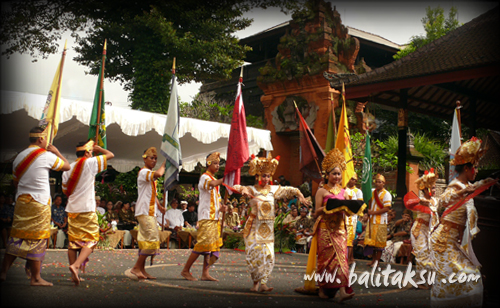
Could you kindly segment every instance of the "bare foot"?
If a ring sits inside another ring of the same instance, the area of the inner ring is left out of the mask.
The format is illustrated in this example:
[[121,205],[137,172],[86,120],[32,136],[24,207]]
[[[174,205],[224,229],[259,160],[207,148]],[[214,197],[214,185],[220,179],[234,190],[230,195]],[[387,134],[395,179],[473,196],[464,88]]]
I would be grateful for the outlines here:
[[40,277],[41,278],[35,279],[37,278],[33,278],[32,277],[30,286],[53,286],[53,284],[47,281],[46,281]]
[[261,284],[260,291],[261,292],[270,292],[275,288],[271,287],[267,287],[267,285],[263,284]]
[[259,283],[261,282],[257,281],[259,282],[254,282],[253,286],[250,290],[250,292],[258,292],[259,290]]
[[136,276],[139,280],[143,279],[147,279],[147,277],[142,274],[142,272],[136,269],[132,268],[130,271],[132,274]]
[[149,274],[144,270],[143,272],[142,270],[142,274],[148,279],[155,279],[157,278]]
[[197,279],[191,275],[191,273],[183,271],[181,272],[181,276],[182,276],[186,279],[190,281],[197,281]]
[[77,286],[80,284],[80,279],[78,273],[78,268],[76,268],[72,265],[68,267],[71,273],[73,282],[74,282],[76,287]]
[[326,294],[325,294],[324,290],[321,288],[319,288],[319,292],[318,294],[320,298],[324,299],[328,299],[330,297]]
[[340,289],[338,293],[339,293],[335,300],[338,303],[340,303],[344,301],[349,300],[353,298],[355,294],[354,292],[350,294],[346,293],[345,290],[341,289]]
[[206,281],[214,281],[218,282],[219,280],[207,274],[208,275],[202,275],[201,279],[199,280]]

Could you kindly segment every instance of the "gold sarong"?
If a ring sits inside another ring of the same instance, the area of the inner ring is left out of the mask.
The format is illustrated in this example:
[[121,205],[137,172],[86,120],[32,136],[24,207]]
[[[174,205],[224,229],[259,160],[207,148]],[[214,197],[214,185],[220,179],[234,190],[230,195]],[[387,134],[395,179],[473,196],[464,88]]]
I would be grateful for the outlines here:
[[137,238],[138,242],[139,250],[139,255],[153,256],[159,254],[160,244],[160,238],[156,218],[153,216],[141,215],[136,217],[139,223],[139,229]]
[[223,244],[222,238],[220,236],[221,227],[218,220],[199,220],[199,226],[197,236],[197,242],[192,250],[199,253],[204,252],[209,252],[220,251],[220,248]]
[[378,248],[384,248],[386,247],[387,235],[387,225],[385,224],[374,224],[370,221],[366,231],[364,243],[366,246],[370,246]]
[[96,212],[86,212],[84,213],[68,213],[68,241],[69,239],[68,249],[72,249],[79,250],[84,247],[86,248],[93,249],[97,244],[99,240],[99,229],[98,220]]
[[24,194],[18,197],[14,211],[14,216],[7,247],[6,253],[25,259],[37,261],[42,261],[45,255],[47,244],[47,240],[50,236],[50,229],[51,209],[50,205],[45,205],[36,201],[29,195]]

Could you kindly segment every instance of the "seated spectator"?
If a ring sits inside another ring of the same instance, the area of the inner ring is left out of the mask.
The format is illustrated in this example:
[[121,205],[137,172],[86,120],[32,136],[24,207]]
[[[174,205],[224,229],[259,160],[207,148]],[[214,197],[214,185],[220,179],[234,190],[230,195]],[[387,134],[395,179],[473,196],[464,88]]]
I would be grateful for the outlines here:
[[[105,212],[105,207],[101,207],[102,201],[101,203],[101,198],[98,196],[95,197],[96,203],[96,212],[97,210],[100,214],[104,214]],[[104,203],[105,205],[105,202]]]
[[119,216],[117,212],[116,212],[112,203],[113,202],[109,202],[106,206],[106,210],[105,215],[106,221],[110,223],[114,220],[117,224],[118,226],[119,220]]
[[11,196],[6,197],[4,194],[0,194],[0,225],[2,241],[2,247],[6,249],[7,242],[12,224],[14,213],[14,209],[15,205]]
[[285,179],[284,175],[280,175],[279,178],[279,185],[284,186],[289,186],[292,184],[287,180]]
[[106,209],[107,201],[105,199],[101,198],[99,198],[100,200],[100,205],[99,207],[103,208],[101,209]]
[[[365,247],[364,243],[365,233],[369,217],[366,213],[357,221],[360,229],[359,233],[353,242],[353,250],[354,258],[357,259],[368,259],[368,257],[364,255],[364,247]],[[356,232],[358,233],[358,226]]]
[[[178,199],[173,199],[170,204],[171,208],[170,209],[166,211],[164,221],[163,221],[165,229],[172,231],[172,236],[173,234],[176,238],[177,230],[180,229],[184,224],[184,219],[182,214],[182,210],[178,209],[179,204],[177,200]],[[161,226],[161,217],[157,217]]]
[[198,228],[198,218],[196,210],[195,212],[196,203],[192,201],[191,200],[188,204],[186,212],[183,212],[184,224],[185,227],[192,228],[190,227]]
[[183,200],[183,201],[180,202],[181,210],[183,213],[187,211],[188,202]]
[[240,216],[240,220],[247,216],[246,208],[245,203],[241,203],[238,208],[238,215]]
[[298,215],[298,211],[297,208],[292,208],[292,209],[288,215],[287,215],[283,221],[283,225],[288,224],[293,227],[294,223],[301,217]]
[[230,203],[227,208],[227,212],[225,215],[224,227],[225,226],[226,226],[230,228],[238,227],[240,222],[240,219],[238,213],[235,211],[234,210],[232,205]]
[[307,250],[307,243],[311,240],[312,236],[312,230],[314,225],[313,220],[307,217],[308,211],[307,207],[302,207],[300,213],[300,217],[295,223],[295,227],[296,241],[297,245],[302,245],[304,254]]
[[411,217],[412,214],[410,210],[405,209],[402,215],[402,218],[394,222],[394,231],[391,236],[391,240],[387,240],[386,246],[381,258],[386,262],[395,263],[397,254],[404,241],[410,239],[410,234],[413,221]]
[[118,214],[121,224],[120,224],[118,229],[121,230],[132,230],[137,224],[137,222],[135,218],[135,214],[130,209],[130,203],[126,202],[128,203],[123,204],[123,207],[119,210]]
[[64,207],[62,205],[62,195],[56,195],[53,200],[53,204],[51,210],[51,220],[58,229],[57,239],[57,243],[53,243],[54,247],[59,248],[64,248],[65,244],[66,234],[68,230],[68,226],[67,221],[68,221],[67,214]]

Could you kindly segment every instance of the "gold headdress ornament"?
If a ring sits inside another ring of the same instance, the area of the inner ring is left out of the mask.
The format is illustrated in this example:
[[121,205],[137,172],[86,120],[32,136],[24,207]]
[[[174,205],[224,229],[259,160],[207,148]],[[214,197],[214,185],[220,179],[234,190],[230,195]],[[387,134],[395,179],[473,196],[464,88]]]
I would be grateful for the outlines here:
[[338,167],[340,168],[342,173],[346,168],[346,163],[345,158],[343,154],[339,149],[335,148],[328,152],[322,162],[322,172],[325,177],[335,168]]
[[356,178],[354,179],[358,180],[358,176],[356,172],[352,174],[354,175],[350,178]]
[[83,151],[87,151],[85,152],[92,150],[94,146],[94,142],[93,140],[89,140],[87,143],[82,146],[77,147],[76,150],[78,152]]
[[386,180],[384,176],[380,174],[377,174],[374,179],[375,181],[379,179],[385,183],[386,183]]
[[475,165],[479,162],[480,159],[484,154],[486,150],[484,147],[481,147],[482,141],[476,137],[472,137],[472,138],[464,143],[458,148],[454,158],[450,162],[451,165],[462,165],[468,163]]
[[269,151],[267,158],[263,157],[255,157],[255,155],[252,155],[249,165],[249,174],[253,176],[258,174],[259,178],[259,183],[261,180],[261,174],[271,174],[270,182],[272,183],[272,177],[274,174],[279,163],[279,156],[273,159]]
[[430,171],[425,171],[424,175],[419,178],[415,181],[415,183],[418,187],[419,190],[422,190],[426,188],[432,188],[438,178],[438,174],[434,173],[434,168],[431,168]]
[[155,147],[151,147],[146,150],[146,151],[142,156],[143,158],[147,158],[149,156],[157,156],[157,151]]
[[209,166],[213,163],[211,162],[220,162],[220,153],[218,152],[213,152],[206,158],[206,162],[207,166]]

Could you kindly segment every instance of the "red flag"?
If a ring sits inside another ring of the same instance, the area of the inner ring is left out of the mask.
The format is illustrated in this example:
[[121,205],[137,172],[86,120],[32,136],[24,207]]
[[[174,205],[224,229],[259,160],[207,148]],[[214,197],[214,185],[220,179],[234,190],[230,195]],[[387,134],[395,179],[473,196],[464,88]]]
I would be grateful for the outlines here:
[[242,79],[242,75],[240,77],[238,85],[236,98],[231,125],[227,152],[226,165],[224,175],[224,183],[230,186],[240,184],[240,169],[249,158],[249,150],[246,123],[246,118],[241,89]]
[[321,163],[325,156],[325,154],[323,150],[318,143],[314,135],[311,131],[306,122],[303,118],[301,114],[296,105],[295,104],[295,108],[299,117],[300,145],[300,171],[309,176],[313,181],[319,182],[322,180],[321,175]]

